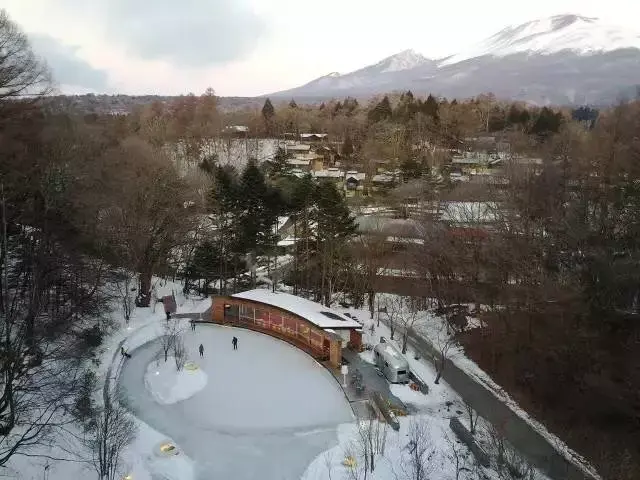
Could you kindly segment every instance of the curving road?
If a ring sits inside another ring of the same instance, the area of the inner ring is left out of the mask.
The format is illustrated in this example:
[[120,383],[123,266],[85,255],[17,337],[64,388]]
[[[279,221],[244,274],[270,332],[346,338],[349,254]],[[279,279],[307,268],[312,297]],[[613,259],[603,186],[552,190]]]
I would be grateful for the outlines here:
[[[184,340],[191,358],[196,360],[208,376],[207,386],[193,397],[171,405],[158,405],[144,387],[144,375],[148,365],[157,360],[160,349],[159,339],[148,343],[132,352],[132,358],[125,363],[118,380],[118,392],[124,405],[151,427],[174,440],[195,463],[197,480],[234,479],[294,480],[301,477],[306,468],[317,455],[337,444],[336,426],[353,420],[353,414],[341,389],[330,373],[306,354],[281,341],[256,332],[211,325],[198,325],[196,332],[185,332]],[[197,349],[201,342],[205,347],[205,358],[197,359]],[[239,349],[234,352],[231,347],[231,338],[235,335],[239,340]]]

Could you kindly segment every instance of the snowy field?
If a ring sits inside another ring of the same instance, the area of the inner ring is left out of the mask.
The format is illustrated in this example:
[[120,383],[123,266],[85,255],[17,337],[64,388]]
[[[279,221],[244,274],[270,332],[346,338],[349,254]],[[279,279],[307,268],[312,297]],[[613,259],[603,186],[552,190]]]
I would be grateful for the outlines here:
[[[127,406],[144,422],[171,438],[195,464],[195,479],[227,478],[298,479],[309,463],[321,452],[336,443],[336,429],[339,424],[352,421],[352,412],[340,387],[330,374],[310,357],[292,346],[268,336],[244,330],[212,325],[197,325],[195,333],[186,327],[183,337],[190,360],[196,362],[208,379],[204,387],[185,400],[172,404],[158,401],[158,393],[144,387],[144,375],[165,363],[158,340],[129,351],[133,357],[126,361],[120,376],[119,390]],[[239,339],[238,350],[233,351],[231,341],[234,335]],[[205,356],[199,359],[198,346],[203,343]]]

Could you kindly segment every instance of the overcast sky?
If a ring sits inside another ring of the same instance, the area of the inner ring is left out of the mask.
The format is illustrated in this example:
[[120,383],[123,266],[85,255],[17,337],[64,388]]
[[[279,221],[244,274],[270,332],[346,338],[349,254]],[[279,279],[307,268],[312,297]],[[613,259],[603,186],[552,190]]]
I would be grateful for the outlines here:
[[95,92],[141,94],[168,94],[201,93],[211,85],[219,95],[253,96],[293,87],[334,71],[346,73],[411,47],[430,58],[440,58],[464,49],[507,26],[551,15],[569,13],[602,18],[609,23],[635,29],[640,10],[639,0],[540,0],[523,2],[511,0],[448,0],[437,2],[421,0],[13,0],[0,0],[0,4],[31,37],[34,49],[49,62],[61,90],[66,93]]

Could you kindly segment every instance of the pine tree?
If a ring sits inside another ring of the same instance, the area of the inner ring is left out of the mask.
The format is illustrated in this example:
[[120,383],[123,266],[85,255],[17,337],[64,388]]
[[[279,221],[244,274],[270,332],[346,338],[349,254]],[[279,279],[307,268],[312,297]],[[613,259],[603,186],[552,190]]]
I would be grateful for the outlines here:
[[279,147],[276,152],[273,158],[269,163],[268,171],[271,178],[285,177],[291,174],[292,168],[288,161],[291,155],[286,153],[284,149]]
[[289,102],[289,107],[293,109],[299,108],[298,107],[294,99],[291,99],[290,104]]
[[529,133],[544,137],[545,137],[553,133],[558,133],[563,120],[562,114],[560,112],[556,113],[552,110],[544,106],[540,111],[539,114],[531,128]]
[[347,116],[351,116],[357,109],[359,105],[357,100],[355,98],[351,97],[347,97],[344,101],[343,103],[343,107]]
[[308,265],[310,263],[312,251],[311,224],[311,210],[313,205],[315,185],[313,179],[309,174],[299,179],[296,179],[291,197],[291,208],[294,226],[294,236],[296,242],[294,253],[294,294],[297,294],[302,284],[308,290],[310,286],[310,281],[309,268],[306,268],[303,276],[300,270],[300,264]]
[[376,123],[381,121],[390,119],[393,113],[391,105],[388,96],[385,95],[383,98],[374,108],[369,111],[368,118],[371,123]]
[[265,124],[267,134],[273,134],[273,122],[275,115],[275,110],[269,98],[267,98],[262,109],[262,114]]
[[320,275],[316,297],[326,305],[330,305],[332,295],[336,287],[337,276],[341,271],[342,261],[345,257],[347,240],[354,235],[357,229],[354,219],[350,213],[344,197],[332,182],[320,182],[315,189],[315,196],[316,210],[314,216],[316,223],[316,260],[318,264]]
[[229,166],[219,166],[214,169],[213,184],[209,197],[209,209],[214,215],[216,226],[216,237],[217,249],[222,260],[219,265],[218,277],[222,284],[222,293],[227,294],[227,281],[230,271],[237,271],[240,262],[238,228],[237,222],[239,211],[239,191],[237,181],[237,174],[234,168]]
[[407,122],[411,120],[415,115],[419,108],[419,103],[415,101],[415,99],[411,91],[406,91],[408,92],[402,94],[400,101],[397,106],[394,112],[394,116],[398,121],[403,122]]
[[188,281],[193,282],[203,280],[204,284],[200,292],[205,296],[209,294],[209,285],[218,275],[220,271],[222,254],[218,248],[218,246],[214,241],[207,240],[198,245],[187,267],[186,276]]
[[431,117],[435,120],[439,120],[439,106],[437,100],[430,93],[426,100],[423,104],[423,113]]
[[339,101],[335,104],[332,114],[334,116],[338,115],[342,111],[343,107],[342,103]]
[[256,251],[256,253],[264,247],[265,243],[264,239],[265,235],[266,225],[269,219],[265,218],[266,210],[265,204],[268,192],[268,189],[263,172],[260,170],[255,161],[251,160],[244,169],[240,179],[239,188],[238,192],[239,196],[240,216],[239,220],[240,242],[243,251]]
[[354,148],[352,140],[350,135],[346,133],[346,135],[341,148],[341,154],[346,157],[349,158],[351,157],[354,151]]

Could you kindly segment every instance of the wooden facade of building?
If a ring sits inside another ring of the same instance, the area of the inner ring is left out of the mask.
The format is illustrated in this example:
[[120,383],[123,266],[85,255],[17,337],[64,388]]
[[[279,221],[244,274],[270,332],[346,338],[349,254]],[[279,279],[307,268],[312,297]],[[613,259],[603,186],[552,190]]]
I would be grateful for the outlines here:
[[[325,330],[299,315],[275,306],[253,300],[244,299],[234,297],[213,295],[212,300],[212,321],[218,324],[242,327],[268,334],[281,339],[303,350],[320,361],[328,361],[332,368],[339,368],[342,361],[342,348],[343,338],[336,333]],[[356,348],[361,348],[361,333],[351,330],[349,342]]]

